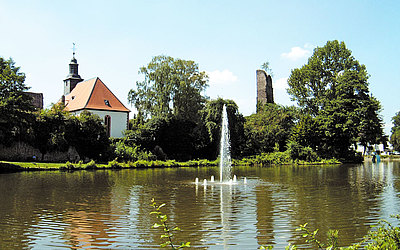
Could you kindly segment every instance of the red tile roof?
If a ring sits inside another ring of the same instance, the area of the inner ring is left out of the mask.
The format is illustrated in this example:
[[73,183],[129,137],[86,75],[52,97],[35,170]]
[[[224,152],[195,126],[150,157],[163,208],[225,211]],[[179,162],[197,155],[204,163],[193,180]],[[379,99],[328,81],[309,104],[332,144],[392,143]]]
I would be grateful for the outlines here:
[[85,109],[106,110],[115,111],[130,112],[108,88],[98,77],[78,83],[76,86],[65,98],[65,109],[69,111],[75,111]]

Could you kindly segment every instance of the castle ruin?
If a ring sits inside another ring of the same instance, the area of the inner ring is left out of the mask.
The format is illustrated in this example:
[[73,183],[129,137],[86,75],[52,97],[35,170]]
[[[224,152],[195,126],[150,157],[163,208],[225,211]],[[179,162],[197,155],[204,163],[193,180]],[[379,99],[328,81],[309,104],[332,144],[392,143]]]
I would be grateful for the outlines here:
[[257,105],[262,104],[270,103],[274,103],[272,80],[271,76],[267,74],[264,70],[258,70],[256,71],[257,83]]

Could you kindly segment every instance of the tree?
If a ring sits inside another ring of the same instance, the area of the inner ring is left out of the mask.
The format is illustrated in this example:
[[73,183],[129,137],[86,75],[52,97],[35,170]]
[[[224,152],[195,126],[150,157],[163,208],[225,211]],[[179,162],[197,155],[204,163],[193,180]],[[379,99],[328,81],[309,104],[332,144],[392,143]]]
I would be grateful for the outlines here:
[[273,152],[276,145],[278,145],[280,151],[284,151],[294,125],[295,119],[295,115],[291,109],[275,104],[266,104],[261,106],[258,112],[247,117],[244,127],[246,142],[245,155],[252,155],[270,152]]
[[383,133],[382,124],[382,119],[379,115],[380,105],[378,101],[370,95],[368,85],[368,74],[365,65],[360,64],[351,54],[351,51],[347,49],[344,42],[340,42],[336,41],[328,41],[324,47],[319,47],[315,49],[313,55],[309,58],[308,63],[299,69],[293,69],[288,80],[289,87],[288,92],[300,107],[304,108],[307,113],[317,120],[322,132],[318,149],[325,156],[342,158],[346,158],[351,154],[350,146],[359,142],[363,144],[374,143],[382,138]]
[[225,100],[221,98],[217,98],[219,99],[208,101],[202,111],[201,111],[204,128],[206,135],[203,142],[203,155],[208,158],[213,159],[217,158],[219,153],[219,145],[221,136],[221,132],[222,114],[223,107],[225,104],[227,108],[228,119],[230,134],[231,149],[231,153],[234,158],[241,156],[243,148],[244,142],[244,124],[245,120],[242,114],[239,113],[237,104],[232,100]]
[[261,70],[262,68],[267,74],[271,75],[272,78],[273,74],[271,67],[270,69],[270,65],[268,61],[264,62],[261,66]]
[[55,150],[64,151],[68,150],[68,146],[67,137],[70,135],[66,135],[66,127],[67,121],[70,117],[68,112],[64,110],[64,105],[56,104],[49,110],[43,110],[36,115],[36,120],[33,124],[33,132],[34,136],[33,142],[33,146],[37,148],[42,154],[42,162],[46,153]]
[[136,109],[147,118],[148,116],[155,117],[157,116],[162,117],[168,116],[172,114],[181,119],[186,119],[196,121],[199,119],[199,113],[206,99],[202,94],[207,86],[208,78],[205,72],[199,72],[198,65],[193,61],[188,61],[180,59],[175,59],[168,56],[155,56],[147,66],[140,69],[139,73],[144,75],[145,80],[136,82],[136,90],[131,89],[128,95],[129,102],[135,105]]
[[100,160],[105,158],[105,154],[109,153],[110,147],[110,142],[107,136],[106,129],[101,120],[99,116],[91,113],[85,110],[77,116],[70,116],[66,121],[66,138],[69,145],[75,147],[81,159],[85,159],[86,157],[92,159]]
[[0,143],[8,145],[14,141],[28,140],[30,125],[34,119],[33,113],[34,109],[32,105],[30,97],[23,93],[29,89],[24,83],[25,79],[25,74],[20,72],[20,68],[15,66],[13,59],[5,60],[0,56]]
[[397,112],[393,118],[392,116],[392,120],[393,126],[391,129],[390,143],[393,145],[394,150],[399,151],[400,151],[400,112]]

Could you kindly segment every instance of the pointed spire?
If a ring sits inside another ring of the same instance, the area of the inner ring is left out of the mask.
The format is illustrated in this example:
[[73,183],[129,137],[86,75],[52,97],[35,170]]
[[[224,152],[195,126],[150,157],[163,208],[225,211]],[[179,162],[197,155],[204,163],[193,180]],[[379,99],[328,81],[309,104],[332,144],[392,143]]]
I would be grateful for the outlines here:
[[75,54],[76,48],[75,47],[75,43],[73,43],[73,49],[72,47],[73,53],[73,58],[75,58]]
[[83,80],[80,76],[78,72],[78,67],[79,65],[75,57],[76,50],[75,43],[73,43],[73,49],[72,47],[73,53],[73,58],[72,58],[70,63],[69,64],[69,73],[64,81],[64,95],[65,95],[69,94],[76,85]]

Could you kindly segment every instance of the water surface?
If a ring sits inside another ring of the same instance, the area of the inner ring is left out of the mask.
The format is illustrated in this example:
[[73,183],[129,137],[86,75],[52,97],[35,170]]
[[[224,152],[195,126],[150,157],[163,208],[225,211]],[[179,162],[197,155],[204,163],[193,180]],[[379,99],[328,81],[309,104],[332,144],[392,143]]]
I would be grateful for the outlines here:
[[[348,245],[360,240],[378,220],[400,212],[400,164],[396,162],[384,162],[377,164],[367,163],[360,165],[325,166],[235,167],[232,172],[238,176],[238,185],[209,184],[204,187],[202,180],[214,174],[218,180],[219,168],[187,168],[108,170],[66,172],[58,171],[0,174],[0,249],[66,249],[77,248],[118,249],[159,248],[161,230],[151,228],[155,221],[150,204],[151,197],[159,203],[167,203],[162,211],[168,215],[171,226],[178,226],[183,230],[176,235],[176,242],[190,241],[193,247],[215,249],[255,249],[261,245],[274,245],[277,250],[291,243],[307,247],[295,229],[301,224],[308,222],[311,228],[320,228],[320,235],[325,235],[328,229],[338,229],[341,245]],[[193,182],[197,176],[202,181],[197,185]],[[243,177],[247,177],[247,184],[243,184]]]

